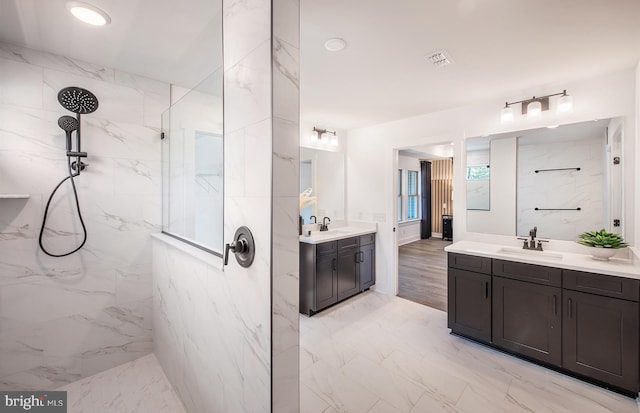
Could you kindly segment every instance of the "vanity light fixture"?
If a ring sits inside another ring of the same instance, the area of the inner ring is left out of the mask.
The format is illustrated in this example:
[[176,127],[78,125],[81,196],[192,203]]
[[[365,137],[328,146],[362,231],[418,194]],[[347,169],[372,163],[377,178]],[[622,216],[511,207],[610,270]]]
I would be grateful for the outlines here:
[[549,98],[556,96],[561,96],[556,109],[557,113],[565,113],[571,111],[573,106],[573,100],[571,96],[567,94],[566,89],[562,92],[538,97],[534,96],[532,98],[514,102],[505,102],[505,106],[501,112],[501,122],[504,123],[510,122],[514,120],[514,112],[511,106],[517,104],[521,104],[521,114],[527,116],[527,118],[536,118],[541,116],[541,112],[549,110]]
[[[338,146],[339,144],[337,132],[324,129],[320,129],[314,126],[313,131],[315,133],[318,140],[321,144],[326,144],[330,143],[331,146]],[[329,138],[330,135],[332,135],[331,140]]]
[[96,26],[102,26],[110,23],[111,21],[110,16],[102,10],[92,5],[86,3],[73,1],[66,2],[66,7],[73,16],[82,21],[88,24]]

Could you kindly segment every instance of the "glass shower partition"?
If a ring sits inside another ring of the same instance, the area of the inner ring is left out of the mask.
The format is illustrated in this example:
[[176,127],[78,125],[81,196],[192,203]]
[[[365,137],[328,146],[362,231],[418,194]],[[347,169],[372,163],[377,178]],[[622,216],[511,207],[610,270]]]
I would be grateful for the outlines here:
[[[222,69],[219,69],[175,102],[162,114],[162,148],[163,232],[222,257],[223,237],[223,91]],[[172,93],[180,88],[173,87]]]

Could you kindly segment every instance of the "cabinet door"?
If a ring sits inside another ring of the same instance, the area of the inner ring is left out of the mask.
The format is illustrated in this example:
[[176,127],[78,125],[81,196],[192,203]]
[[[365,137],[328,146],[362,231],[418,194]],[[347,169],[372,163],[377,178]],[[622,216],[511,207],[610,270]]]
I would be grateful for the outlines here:
[[499,277],[493,277],[493,332],[492,336],[494,344],[507,350],[559,367],[561,363],[562,350],[561,315],[561,288],[547,286]]
[[567,290],[564,290],[563,341],[563,368],[634,393],[638,393],[639,303]]
[[316,312],[338,301],[337,288],[337,254],[330,254],[326,255],[318,255],[316,262],[315,287],[315,307],[314,311]]
[[452,268],[448,268],[448,325],[452,332],[460,334],[480,341],[491,342],[491,283],[492,279],[490,275],[483,274]]
[[370,245],[361,246],[359,254],[359,265],[360,289],[361,291],[374,285],[375,283],[375,244],[368,244]]
[[359,249],[356,247],[341,249],[338,254],[338,287],[337,298],[340,300],[352,296],[360,291],[360,287],[358,269]]

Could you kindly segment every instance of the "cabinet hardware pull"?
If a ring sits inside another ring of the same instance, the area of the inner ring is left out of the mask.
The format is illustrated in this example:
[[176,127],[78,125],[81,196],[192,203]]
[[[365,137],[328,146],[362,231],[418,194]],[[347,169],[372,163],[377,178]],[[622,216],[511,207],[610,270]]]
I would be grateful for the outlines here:
[[336,265],[337,259],[333,258],[335,259],[332,259],[332,265],[333,271],[337,271]]
[[569,318],[571,319],[573,315],[572,300],[571,298],[568,299],[569,311]]
[[557,297],[554,293],[553,297],[553,301],[554,315],[557,315]]
[[361,263],[365,261],[364,258],[364,253],[362,250],[360,253],[360,261]]
[[488,299],[489,297],[489,283],[487,282],[485,282],[485,298]]

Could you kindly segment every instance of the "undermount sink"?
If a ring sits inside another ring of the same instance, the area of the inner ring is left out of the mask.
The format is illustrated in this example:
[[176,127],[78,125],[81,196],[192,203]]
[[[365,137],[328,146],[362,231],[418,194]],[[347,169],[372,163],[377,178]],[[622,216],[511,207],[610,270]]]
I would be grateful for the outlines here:
[[340,235],[345,234],[350,234],[350,232],[349,231],[339,230],[335,229],[337,230],[329,230],[324,233]]
[[508,247],[502,247],[496,252],[500,253],[512,255],[517,255],[524,256],[522,255],[531,256],[535,256],[543,258],[560,260],[563,258],[563,254],[553,252],[545,251],[529,250],[520,248]]

